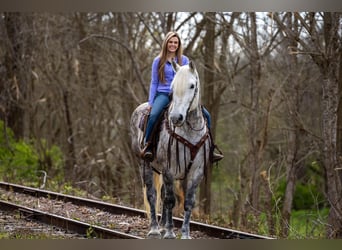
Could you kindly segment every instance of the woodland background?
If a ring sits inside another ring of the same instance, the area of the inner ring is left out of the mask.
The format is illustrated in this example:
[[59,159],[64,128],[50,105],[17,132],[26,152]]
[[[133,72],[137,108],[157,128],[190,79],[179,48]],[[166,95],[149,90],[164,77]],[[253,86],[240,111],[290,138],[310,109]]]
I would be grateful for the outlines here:
[[129,122],[132,111],[141,103],[147,101],[152,60],[159,53],[162,39],[168,31],[175,30],[181,35],[185,54],[196,63],[202,86],[202,102],[212,114],[214,136],[225,157],[220,163],[210,168],[207,183],[202,183],[198,198],[199,211],[196,216],[205,221],[244,230],[285,238],[342,238],[342,104],[341,100],[342,78],[342,13],[324,12],[282,12],[272,13],[250,12],[216,13],[212,12],[152,13],[18,13],[0,13],[0,163],[1,179],[62,190],[77,188],[92,196],[142,209],[142,192],[139,171],[130,148]]

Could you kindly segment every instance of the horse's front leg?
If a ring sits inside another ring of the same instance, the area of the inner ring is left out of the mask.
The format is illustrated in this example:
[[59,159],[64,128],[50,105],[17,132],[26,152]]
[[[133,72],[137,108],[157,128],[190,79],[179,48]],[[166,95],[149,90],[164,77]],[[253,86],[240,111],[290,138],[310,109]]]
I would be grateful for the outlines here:
[[165,209],[165,216],[166,222],[165,229],[165,233],[163,237],[165,239],[172,239],[176,238],[176,236],[173,230],[174,225],[173,222],[172,214],[172,210],[175,205],[175,198],[173,184],[173,179],[172,175],[168,172],[166,172],[163,176],[164,185],[165,191],[165,195],[163,203],[163,209]]
[[182,234],[181,239],[191,239],[190,232],[190,220],[192,212],[193,207],[194,209],[195,201],[195,197],[197,188],[202,178],[201,175],[197,176],[191,180],[191,176],[188,180],[189,180],[187,185],[186,194],[184,205],[184,218],[182,226],[181,231]]
[[157,219],[156,208],[156,191],[153,182],[153,171],[149,164],[143,164],[142,168],[142,173],[144,185],[144,195],[149,203],[144,206],[149,206],[150,220],[150,230],[147,235],[148,238],[161,238],[161,233],[159,232],[159,228]]

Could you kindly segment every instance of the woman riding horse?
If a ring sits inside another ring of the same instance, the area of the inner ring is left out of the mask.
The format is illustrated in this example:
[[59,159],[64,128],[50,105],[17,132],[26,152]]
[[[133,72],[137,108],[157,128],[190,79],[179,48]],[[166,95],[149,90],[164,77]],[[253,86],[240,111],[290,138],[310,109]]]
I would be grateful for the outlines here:
[[[182,52],[182,44],[179,35],[175,32],[168,32],[162,44],[162,49],[159,55],[154,60],[152,64],[152,70],[150,88],[149,92],[148,107],[149,115],[145,134],[143,150],[141,152],[141,157],[147,161],[152,161],[154,158],[151,139],[152,139],[152,133],[161,114],[170,101],[171,95],[171,90],[170,85],[175,76],[175,72],[171,64],[172,59],[180,65],[186,65],[189,63],[189,59]],[[208,128],[210,131],[211,123],[211,118],[209,112],[203,107],[202,111],[206,118]],[[216,162],[222,159],[224,155],[213,152],[212,161]],[[213,139],[211,136],[212,144],[215,145]]]
[[[165,117],[161,124],[160,131],[157,139],[156,158],[151,162],[138,158],[143,184],[146,209],[150,220],[150,229],[147,235],[150,238],[159,238],[172,239],[176,238],[173,228],[174,228],[172,215],[176,202],[176,196],[175,181],[180,182],[181,190],[184,196],[183,212],[184,218],[181,230],[181,239],[191,239],[190,232],[190,220],[193,209],[195,205],[195,198],[198,186],[203,178],[205,178],[207,169],[210,164],[210,155],[212,151],[212,142],[210,138],[209,132],[200,102],[200,82],[197,71],[193,62],[186,65],[180,66],[173,61],[171,62],[176,73],[171,85],[173,95],[171,102],[166,111]],[[140,156],[143,138],[143,131],[141,126],[141,122],[148,103],[146,102],[137,107],[132,114],[131,118],[130,129],[132,141],[132,148],[135,155]],[[162,209],[160,223],[157,219],[157,214],[159,201],[161,201]]]

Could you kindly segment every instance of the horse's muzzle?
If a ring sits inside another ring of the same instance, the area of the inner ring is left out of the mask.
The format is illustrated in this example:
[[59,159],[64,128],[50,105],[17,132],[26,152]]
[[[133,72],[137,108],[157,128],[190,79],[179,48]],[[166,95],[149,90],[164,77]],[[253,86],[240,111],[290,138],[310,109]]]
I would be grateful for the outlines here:
[[177,126],[181,126],[183,124],[184,120],[184,116],[181,114],[171,114],[170,117],[170,119],[173,124],[173,125]]

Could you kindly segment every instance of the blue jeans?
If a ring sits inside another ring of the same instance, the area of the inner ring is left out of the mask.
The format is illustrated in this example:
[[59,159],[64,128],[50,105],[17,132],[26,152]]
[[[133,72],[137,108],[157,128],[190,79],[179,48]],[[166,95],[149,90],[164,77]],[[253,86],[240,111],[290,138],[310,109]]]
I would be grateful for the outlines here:
[[[169,103],[170,102],[170,98],[168,93],[157,92],[152,107],[148,120],[146,130],[145,139],[144,143],[145,143],[149,142],[151,138],[150,137],[153,129],[162,112]],[[207,120],[207,124],[209,129],[210,129],[211,123],[211,118],[209,112],[203,107],[202,111]]]
[[150,141],[151,138],[150,137],[153,129],[156,123],[165,107],[169,104],[170,100],[169,94],[167,93],[165,93],[157,92],[154,100],[150,114],[148,120],[146,130],[145,139],[145,143]]

